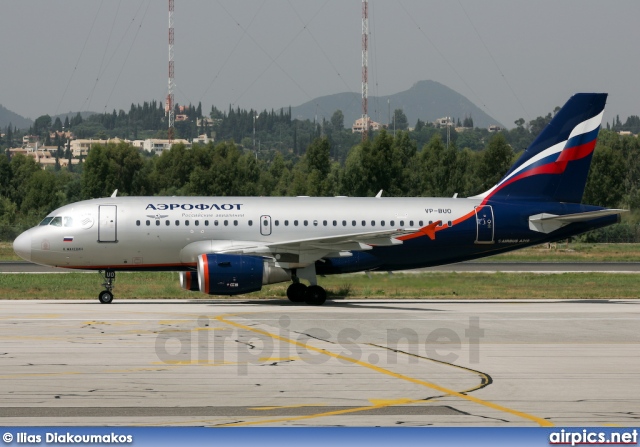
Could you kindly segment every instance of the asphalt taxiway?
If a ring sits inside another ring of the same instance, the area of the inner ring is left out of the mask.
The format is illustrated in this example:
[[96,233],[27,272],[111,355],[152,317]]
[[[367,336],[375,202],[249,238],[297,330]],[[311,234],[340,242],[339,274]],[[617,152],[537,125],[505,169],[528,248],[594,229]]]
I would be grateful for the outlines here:
[[279,301],[204,300],[189,301],[163,300],[135,301],[119,300],[108,306],[89,301],[0,301],[0,425],[173,425],[246,426],[337,425],[360,426],[463,425],[468,426],[639,425],[640,399],[634,390],[640,389],[640,332],[640,300],[457,301],[395,300],[340,300],[316,308]]

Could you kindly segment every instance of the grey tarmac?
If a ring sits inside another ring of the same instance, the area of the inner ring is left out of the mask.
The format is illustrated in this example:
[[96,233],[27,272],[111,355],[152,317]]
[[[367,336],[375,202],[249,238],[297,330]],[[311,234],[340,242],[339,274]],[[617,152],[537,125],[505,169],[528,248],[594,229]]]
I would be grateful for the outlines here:
[[640,399],[634,390],[640,389],[640,331],[640,301],[630,300],[341,300],[316,308],[278,301],[204,300],[119,300],[108,306],[92,301],[0,301],[0,425],[176,425],[221,426],[426,426],[464,426],[639,425]]

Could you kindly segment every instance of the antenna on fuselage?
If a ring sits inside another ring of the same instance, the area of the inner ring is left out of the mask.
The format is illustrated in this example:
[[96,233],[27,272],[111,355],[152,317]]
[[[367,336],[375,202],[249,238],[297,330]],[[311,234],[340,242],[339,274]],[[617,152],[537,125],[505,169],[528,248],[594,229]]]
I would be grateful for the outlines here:
[[115,189],[111,196],[109,197],[114,198],[117,196],[118,189]]

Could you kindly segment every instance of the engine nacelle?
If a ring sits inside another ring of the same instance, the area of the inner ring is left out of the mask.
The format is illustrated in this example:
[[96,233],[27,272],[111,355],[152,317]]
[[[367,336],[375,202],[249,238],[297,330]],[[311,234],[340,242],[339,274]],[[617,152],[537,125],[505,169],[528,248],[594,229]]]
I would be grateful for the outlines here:
[[269,284],[291,280],[291,275],[289,271],[275,266],[273,262],[259,256],[228,254],[203,254],[198,257],[197,271],[199,290],[210,295],[234,295],[248,293],[261,290],[263,284]]
[[184,272],[180,272],[180,288],[190,291],[200,291],[197,272],[189,271]]

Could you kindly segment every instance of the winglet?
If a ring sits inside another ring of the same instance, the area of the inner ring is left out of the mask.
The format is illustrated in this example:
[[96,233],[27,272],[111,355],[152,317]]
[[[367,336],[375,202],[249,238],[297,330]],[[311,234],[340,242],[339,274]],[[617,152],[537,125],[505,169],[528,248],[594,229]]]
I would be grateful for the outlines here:
[[435,240],[436,227],[438,227],[443,222],[440,220],[432,223],[419,229],[419,230],[413,233],[395,238],[403,241],[419,237],[426,236],[430,238],[431,240]]

